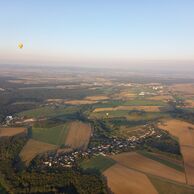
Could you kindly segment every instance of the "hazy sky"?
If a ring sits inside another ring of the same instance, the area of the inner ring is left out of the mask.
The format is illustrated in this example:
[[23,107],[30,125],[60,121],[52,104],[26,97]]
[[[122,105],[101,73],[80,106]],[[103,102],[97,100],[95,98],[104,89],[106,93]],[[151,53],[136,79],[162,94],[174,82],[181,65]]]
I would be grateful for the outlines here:
[[[192,64],[194,60],[194,0],[76,0],[0,0],[0,64],[20,64],[56,64],[73,65],[102,66],[129,66],[133,64],[137,65],[162,64],[166,65],[171,64]],[[24,48],[21,50],[16,47],[19,42],[24,43]]]

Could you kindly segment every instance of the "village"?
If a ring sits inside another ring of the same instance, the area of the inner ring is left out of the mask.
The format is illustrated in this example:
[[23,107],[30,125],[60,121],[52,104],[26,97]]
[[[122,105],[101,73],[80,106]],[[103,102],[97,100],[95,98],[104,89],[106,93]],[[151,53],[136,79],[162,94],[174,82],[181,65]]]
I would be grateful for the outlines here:
[[103,143],[101,145],[95,146],[91,146],[89,145],[87,150],[79,149],[74,150],[70,152],[49,152],[43,155],[39,158],[39,163],[41,168],[48,167],[61,167],[66,168],[77,167],[79,162],[85,159],[87,159],[100,155],[105,156],[109,155],[113,155],[124,152],[132,151],[140,148],[141,146],[147,138],[156,138],[158,139],[162,137],[162,135],[158,129],[153,126],[151,128],[149,125],[149,130],[145,132],[145,134],[138,137],[134,136],[131,137],[127,139],[117,138],[109,138],[103,139]]

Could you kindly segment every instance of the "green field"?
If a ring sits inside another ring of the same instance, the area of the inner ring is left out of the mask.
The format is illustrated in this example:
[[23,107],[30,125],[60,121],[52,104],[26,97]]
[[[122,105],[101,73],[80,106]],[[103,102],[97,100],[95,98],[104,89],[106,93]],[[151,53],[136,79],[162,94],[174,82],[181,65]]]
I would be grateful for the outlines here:
[[36,118],[45,117],[54,117],[70,114],[76,113],[79,109],[79,108],[74,106],[66,107],[55,107],[50,106],[46,107],[42,107],[26,111],[19,113],[19,116],[23,116]]
[[96,169],[102,172],[104,171],[116,163],[115,161],[107,157],[99,155],[87,160],[85,160],[81,163],[81,167],[84,169]]
[[148,175],[148,177],[154,186],[157,190],[159,194],[194,194],[194,187],[193,187],[186,185],[180,184],[166,180],[166,179],[159,178],[154,176]]
[[90,115],[91,118],[107,118],[106,113],[109,113],[109,115],[108,117],[110,118],[125,117],[126,119],[135,121],[148,120],[157,119],[163,117],[168,117],[169,115],[169,114],[161,112],[147,112],[142,114],[134,113],[130,113],[130,111],[128,110],[116,110],[112,111],[108,111],[96,112],[92,112]]
[[165,165],[175,169],[179,171],[184,172],[184,168],[183,165],[180,165],[169,160],[168,160],[161,158],[160,158],[155,155],[154,155],[151,153],[144,151],[140,151],[137,153],[139,153],[146,157],[161,163]]
[[47,143],[58,145],[61,146],[59,145],[65,144],[66,136],[68,131],[67,126],[67,124],[62,124],[64,125],[59,125],[55,127],[45,128],[43,128],[33,127],[31,132],[31,136],[33,139],[41,141]]

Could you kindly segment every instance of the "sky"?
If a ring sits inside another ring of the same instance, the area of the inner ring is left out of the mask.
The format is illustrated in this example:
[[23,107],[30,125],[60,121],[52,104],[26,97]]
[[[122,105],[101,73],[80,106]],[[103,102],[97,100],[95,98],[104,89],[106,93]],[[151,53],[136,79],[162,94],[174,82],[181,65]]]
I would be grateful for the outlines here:
[[[0,0],[0,64],[60,65],[100,67],[129,67],[134,66],[145,67],[150,65],[157,66],[184,66],[185,64],[194,65],[194,0],[5,0]],[[24,44],[23,49],[19,49],[17,46],[20,42]]]

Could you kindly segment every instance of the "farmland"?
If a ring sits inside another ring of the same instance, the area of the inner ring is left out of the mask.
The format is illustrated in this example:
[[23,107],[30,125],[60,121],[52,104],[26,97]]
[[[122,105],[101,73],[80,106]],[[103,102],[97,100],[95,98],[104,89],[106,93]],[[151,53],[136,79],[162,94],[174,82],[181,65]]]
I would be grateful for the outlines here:
[[187,185],[180,184],[176,182],[174,182],[164,179],[159,178],[159,177],[148,175],[148,177],[153,185],[157,190],[159,194],[193,194],[193,187],[191,187]]
[[[115,76],[111,72],[109,76],[105,76],[96,72],[89,76],[79,71],[64,73],[62,69],[59,74],[48,72],[44,76],[37,69],[36,73],[27,72],[19,77],[17,76],[0,80],[0,87],[5,89],[0,95],[1,101],[0,118],[1,124],[0,133],[2,150],[0,154],[0,162],[6,169],[0,168],[0,173],[8,180],[13,180],[14,184],[19,182],[22,186],[16,194],[32,188],[31,193],[67,192],[63,186],[68,183],[73,193],[98,193],[92,188],[98,188],[99,193],[103,193],[99,188],[107,189],[107,185],[116,194],[127,193],[141,194],[190,194],[194,191],[193,182],[194,165],[193,154],[194,125],[187,122],[188,117],[192,123],[193,114],[192,103],[194,99],[191,91],[193,83],[177,85],[176,80],[159,78],[144,78],[130,74],[125,77]],[[32,186],[28,186],[28,177],[41,178]],[[9,183],[10,188],[16,187]],[[78,192],[77,187],[83,188]],[[39,184],[45,181],[44,186]],[[20,132],[26,134],[20,136]],[[26,165],[22,165],[21,159]],[[2,184],[3,189],[7,185]],[[73,177],[75,173],[78,178]],[[25,178],[21,177],[26,174]]]
[[176,170],[158,162],[145,157],[136,153],[132,152],[130,153],[125,153],[117,155],[111,156],[112,159],[118,162],[118,164],[120,164],[126,167],[137,170],[138,171],[161,177],[179,182],[181,183],[185,183],[186,182],[184,173]]
[[68,131],[67,124],[64,124],[53,127],[48,127],[44,128],[32,127],[31,136],[33,139],[47,143],[48,143],[52,144],[61,146],[59,145],[65,144]]
[[25,133],[27,133],[27,129],[25,128],[21,128],[17,127],[19,128],[0,128],[0,137],[7,137],[14,136],[18,134]]
[[79,148],[86,149],[89,142],[90,137],[92,132],[91,126],[88,124],[83,123],[79,121],[77,121],[69,123],[68,127],[68,131],[65,143],[66,143],[66,145],[71,147],[72,148]]
[[20,113],[19,116],[24,116],[30,118],[38,118],[42,117],[40,118],[47,117],[55,117],[64,115],[71,114],[75,113],[78,109],[77,107],[63,107],[65,106],[59,107],[50,106],[48,107],[42,107],[26,111]]
[[20,153],[21,160],[22,159],[25,163],[27,166],[33,158],[37,155],[41,153],[43,153],[49,151],[54,150],[58,147],[57,146],[50,144],[41,142],[36,140],[30,139],[23,148]]
[[142,111],[140,110],[147,112],[159,112],[160,110],[160,106],[119,106],[117,107],[97,108],[92,112],[102,112],[122,110],[137,110]]
[[108,181],[108,185],[112,190],[115,194],[127,194],[131,193],[136,194],[158,194],[157,190],[154,187],[150,181],[147,177],[147,176],[141,173],[127,168],[121,165],[117,164],[115,164],[104,172],[103,174],[107,177]]
[[194,136],[193,129],[194,129],[194,125],[183,121],[177,120],[169,120],[164,123],[159,125],[159,127],[170,132],[173,135],[177,137],[178,137],[180,144],[181,148],[181,152],[183,156],[184,160],[184,164],[186,173],[186,180],[188,184],[193,185],[194,185],[194,144],[193,140]]
[[115,161],[107,157],[105,157],[100,155],[98,156],[97,156],[87,160],[85,160],[81,163],[81,167],[84,169],[96,169],[102,172],[109,168],[116,163]]

